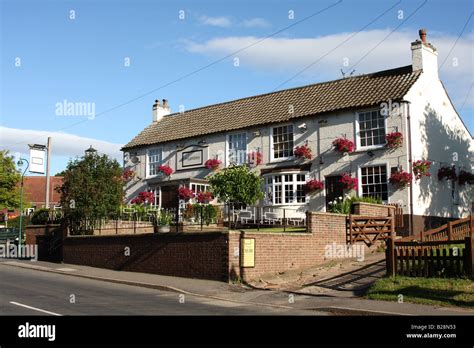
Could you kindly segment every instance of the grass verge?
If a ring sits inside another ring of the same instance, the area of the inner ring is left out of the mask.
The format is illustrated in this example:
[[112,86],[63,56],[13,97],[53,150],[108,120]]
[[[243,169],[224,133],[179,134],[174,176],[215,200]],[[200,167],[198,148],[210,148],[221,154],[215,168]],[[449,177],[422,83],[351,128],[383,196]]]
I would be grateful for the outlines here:
[[408,302],[421,304],[445,306],[453,306],[474,308],[474,285],[472,281],[468,279],[432,278],[427,278],[405,277],[398,276],[396,277],[382,278],[374,283],[367,293],[368,299],[391,301],[399,301],[399,295],[403,295],[403,302]]

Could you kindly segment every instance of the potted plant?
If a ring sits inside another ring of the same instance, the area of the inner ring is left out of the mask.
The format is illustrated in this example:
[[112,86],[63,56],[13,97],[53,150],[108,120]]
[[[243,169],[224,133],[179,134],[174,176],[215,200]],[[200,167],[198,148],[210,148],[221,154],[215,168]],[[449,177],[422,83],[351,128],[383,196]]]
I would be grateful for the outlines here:
[[294,155],[298,158],[302,158],[310,160],[312,159],[312,152],[310,148],[309,148],[307,144],[305,144],[301,146],[297,146],[294,150]]
[[451,166],[452,167],[447,166],[441,167],[438,171],[438,178],[440,181],[444,179],[453,181],[457,180],[457,177],[455,165]]
[[403,141],[403,134],[400,132],[393,132],[385,135],[386,143],[386,145],[385,146],[390,149],[394,149],[399,147],[402,145]]
[[160,165],[158,168],[159,171],[164,175],[168,177],[171,176],[174,171],[173,170],[168,164],[164,164],[166,165]]
[[415,179],[418,180],[422,177],[425,176],[430,177],[431,175],[429,172],[430,167],[432,163],[432,162],[424,160],[418,160],[413,163],[413,174],[415,175]]
[[460,170],[460,172],[458,178],[458,182],[460,186],[464,186],[466,183],[470,185],[473,185],[474,183],[474,174],[471,173],[463,170]]
[[324,189],[324,184],[323,182],[316,179],[312,179],[307,181],[305,187],[305,191],[310,194],[318,191]]
[[263,163],[263,154],[259,151],[255,151],[248,154],[248,160],[249,164],[256,166],[257,166]]
[[170,225],[173,220],[173,215],[170,213],[166,211],[161,211],[158,218],[158,233],[169,233],[170,231]]
[[354,151],[355,150],[355,146],[354,142],[344,137],[340,137],[340,138],[335,139],[332,144],[334,146],[335,150],[341,153],[350,153]]
[[205,166],[209,169],[213,170],[214,171],[218,169],[219,169],[220,165],[221,165],[221,161],[217,159],[209,159],[205,162]]
[[189,188],[185,186],[182,186],[178,188],[178,198],[186,201],[191,199],[195,197],[195,195],[194,191]]
[[402,170],[398,170],[400,171],[393,172],[390,177],[389,180],[392,185],[395,185],[399,187],[399,188],[403,188],[410,185],[412,181],[413,177],[413,175],[412,174]]
[[358,180],[356,177],[352,177],[350,174],[346,173],[344,173],[339,181],[340,182],[343,184],[343,188],[347,190],[356,190],[358,185]]

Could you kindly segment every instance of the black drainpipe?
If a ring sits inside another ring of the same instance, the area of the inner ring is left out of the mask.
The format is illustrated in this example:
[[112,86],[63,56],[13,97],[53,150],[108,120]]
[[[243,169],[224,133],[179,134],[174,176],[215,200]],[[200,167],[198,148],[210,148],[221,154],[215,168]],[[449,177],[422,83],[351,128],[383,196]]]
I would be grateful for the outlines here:
[[[407,114],[408,146],[408,154],[409,172],[412,173],[413,171],[412,148],[411,135],[411,125],[410,106],[410,102],[406,101],[403,101],[406,103],[407,107]],[[410,206],[409,229],[409,233],[413,233],[414,218],[413,211],[413,185],[409,185]]]

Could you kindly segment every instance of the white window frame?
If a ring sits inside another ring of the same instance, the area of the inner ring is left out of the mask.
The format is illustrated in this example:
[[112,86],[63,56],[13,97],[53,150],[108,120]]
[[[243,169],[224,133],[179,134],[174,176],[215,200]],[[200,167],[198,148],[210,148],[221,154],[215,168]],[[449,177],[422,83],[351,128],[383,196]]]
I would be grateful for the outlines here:
[[366,150],[382,148],[385,146],[385,141],[383,144],[362,146],[361,144],[360,129],[360,114],[365,113],[376,111],[380,111],[379,112],[384,119],[384,130],[386,135],[387,133],[387,117],[382,115],[380,112],[381,112],[380,108],[376,108],[372,109],[369,109],[365,110],[357,111],[355,117],[355,129],[356,149],[359,150]]
[[229,159],[230,149],[230,143],[229,141],[231,136],[239,134],[244,134],[245,138],[245,156],[244,163],[248,162],[247,158],[248,152],[248,132],[246,131],[236,131],[238,132],[234,132],[226,134],[226,138],[225,155],[225,166],[227,167],[231,164]]
[[[155,186],[148,186],[147,191],[150,192],[154,192],[154,200],[153,205],[157,206],[157,207],[161,208],[161,186],[157,186],[159,185]],[[156,192],[158,192],[158,201],[156,198]]]
[[[268,187],[271,187],[272,193],[272,200],[270,201],[265,198],[265,202],[269,205],[274,206],[301,206],[307,204],[309,198],[306,194],[304,202],[297,202],[297,185],[307,183],[309,172],[294,172],[276,172],[270,173],[263,175],[264,181],[264,192],[266,196]],[[285,180],[285,175],[292,175],[293,177],[292,183],[293,189],[293,201],[285,204],[285,186],[287,183]],[[281,203],[275,203],[275,186],[281,186]],[[281,176],[282,178],[281,183],[275,184],[274,176]],[[304,181],[297,181],[296,178],[297,175],[304,175],[305,179]],[[272,177],[272,181],[271,185],[267,185],[267,179]]]
[[270,154],[269,159],[270,157],[270,162],[277,162],[289,160],[295,158],[294,153],[292,156],[277,158],[274,157],[274,139],[273,141],[274,133],[274,128],[289,126],[292,126],[293,132],[293,145],[292,147],[294,152],[294,147],[296,142],[295,139],[295,125],[292,123],[285,123],[283,124],[278,124],[270,126],[270,132],[269,130],[270,138]]
[[390,203],[390,190],[389,179],[391,174],[390,173],[390,166],[388,162],[382,162],[380,163],[374,163],[366,164],[358,166],[358,195],[359,197],[363,197],[362,181],[362,168],[371,167],[381,166],[385,166],[386,167],[387,179],[387,200],[382,200],[382,202],[386,203]]
[[150,174],[150,170],[149,165],[150,163],[149,159],[149,155],[150,151],[154,150],[158,150],[160,154],[160,162],[158,163],[163,163],[163,148],[161,147],[155,147],[147,149],[145,156],[146,176],[146,178],[150,178],[155,177],[159,174],[151,175]]

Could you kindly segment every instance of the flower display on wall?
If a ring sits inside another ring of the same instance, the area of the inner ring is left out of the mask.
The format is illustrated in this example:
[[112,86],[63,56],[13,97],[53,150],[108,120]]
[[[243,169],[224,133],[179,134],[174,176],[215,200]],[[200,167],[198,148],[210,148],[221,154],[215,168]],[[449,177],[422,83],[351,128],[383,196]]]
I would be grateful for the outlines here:
[[195,195],[194,191],[190,189],[191,188],[184,186],[182,186],[178,188],[178,195],[179,199],[186,200],[187,200],[191,199],[195,197]]
[[196,198],[199,203],[203,203],[206,204],[213,200],[213,197],[212,193],[208,191],[203,191],[205,192],[200,191],[196,196]]
[[309,148],[307,144],[305,144],[301,146],[297,146],[294,150],[294,155],[299,158],[313,159],[312,158],[312,152],[310,148]]
[[457,180],[457,175],[455,166],[454,165],[452,166],[445,166],[441,167],[438,171],[438,180],[443,180],[443,179],[455,181]]
[[311,179],[306,182],[305,189],[307,193],[311,193],[324,189],[324,184],[323,182],[316,179]]
[[397,148],[401,146],[403,142],[403,134],[400,132],[393,132],[385,135],[386,143],[385,147],[386,146],[388,148],[393,149]]
[[401,188],[405,187],[411,184],[413,178],[412,174],[402,170],[398,170],[400,171],[393,172],[390,177],[389,181],[392,185],[396,185],[400,187]]
[[262,152],[258,151],[255,151],[248,154],[248,163],[253,165],[257,166],[263,163],[263,156]]
[[170,176],[174,172],[172,168],[168,165],[167,164],[165,165],[160,165],[158,168],[158,170],[164,174],[166,176]]
[[220,165],[221,165],[221,161],[217,159],[208,159],[205,163],[205,165],[208,169],[215,170],[219,169]]
[[152,204],[154,201],[154,192],[142,191],[133,199],[131,201],[132,204]]
[[124,170],[122,176],[124,181],[128,181],[134,177],[135,175],[135,171],[129,168]]
[[430,177],[431,175],[429,172],[432,162],[424,160],[418,160],[413,163],[413,174],[415,175],[415,179],[418,180],[422,177],[425,176]]
[[335,139],[332,144],[334,146],[335,150],[341,153],[345,153],[346,152],[350,153],[354,151],[355,150],[355,146],[354,142],[344,137],[340,137],[340,138]]
[[356,177],[352,177],[350,174],[346,173],[345,173],[339,181],[340,182],[343,184],[343,188],[347,190],[353,190],[357,189],[358,184],[358,180]]

